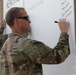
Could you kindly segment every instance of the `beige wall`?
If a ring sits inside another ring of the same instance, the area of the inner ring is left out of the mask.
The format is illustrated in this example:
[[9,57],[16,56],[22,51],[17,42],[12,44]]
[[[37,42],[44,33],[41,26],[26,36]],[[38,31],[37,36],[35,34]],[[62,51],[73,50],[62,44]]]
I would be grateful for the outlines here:
[[3,17],[3,0],[0,0],[0,22]]

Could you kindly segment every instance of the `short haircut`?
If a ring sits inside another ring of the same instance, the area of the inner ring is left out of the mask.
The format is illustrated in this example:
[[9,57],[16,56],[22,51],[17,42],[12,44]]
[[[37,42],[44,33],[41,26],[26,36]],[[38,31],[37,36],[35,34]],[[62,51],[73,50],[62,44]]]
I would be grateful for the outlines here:
[[6,22],[11,28],[14,24],[14,19],[17,17],[23,16],[22,15],[20,11],[20,10],[24,10],[24,8],[20,7],[13,7],[11,8],[7,11],[5,19],[6,19]]

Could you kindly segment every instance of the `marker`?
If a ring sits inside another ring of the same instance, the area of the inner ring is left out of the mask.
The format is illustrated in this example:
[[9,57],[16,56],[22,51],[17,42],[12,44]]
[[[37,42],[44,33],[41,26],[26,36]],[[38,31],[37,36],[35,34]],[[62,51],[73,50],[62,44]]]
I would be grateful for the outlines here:
[[58,21],[53,21],[56,23],[58,23]]

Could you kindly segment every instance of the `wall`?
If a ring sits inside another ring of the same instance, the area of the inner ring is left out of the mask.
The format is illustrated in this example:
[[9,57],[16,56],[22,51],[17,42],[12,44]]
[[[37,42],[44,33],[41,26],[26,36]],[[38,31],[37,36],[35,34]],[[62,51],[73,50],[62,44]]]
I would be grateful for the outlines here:
[[0,22],[2,20],[3,16],[3,0],[0,0]]

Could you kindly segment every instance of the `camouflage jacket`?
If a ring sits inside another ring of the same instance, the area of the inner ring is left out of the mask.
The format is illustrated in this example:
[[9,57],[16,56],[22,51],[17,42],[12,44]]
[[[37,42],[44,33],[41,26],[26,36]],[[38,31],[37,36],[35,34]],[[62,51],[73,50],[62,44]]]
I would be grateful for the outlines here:
[[7,39],[8,35],[6,33],[5,35],[3,34],[4,28],[0,28],[0,51],[1,49],[1,48],[6,39]]
[[42,65],[40,64],[58,64],[62,62],[67,58],[70,53],[69,45],[69,41],[68,37],[69,38],[68,34],[64,33],[61,33],[59,40],[59,41],[55,47],[53,49],[47,46],[43,43],[39,41],[28,39],[30,38],[26,38],[25,36],[18,35],[20,34],[11,33],[9,36],[9,37],[4,44],[1,50],[2,52],[1,59],[1,63],[0,72],[1,70],[0,74],[1,73],[0,75],[43,75],[42,70]]

